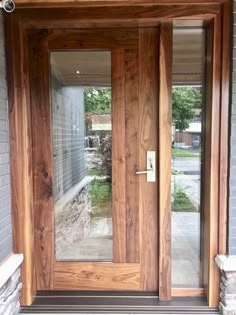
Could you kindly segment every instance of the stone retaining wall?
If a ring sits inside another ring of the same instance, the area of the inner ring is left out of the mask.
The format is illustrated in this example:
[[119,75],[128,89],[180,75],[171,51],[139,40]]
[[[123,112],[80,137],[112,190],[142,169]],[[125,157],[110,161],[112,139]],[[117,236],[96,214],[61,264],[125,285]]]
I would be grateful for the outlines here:
[[0,315],[15,315],[19,313],[20,307],[20,296],[22,285],[20,278],[21,271],[20,266],[23,260],[23,255],[19,254],[20,255],[12,255],[5,261],[0,265]]
[[89,191],[89,184],[91,180],[88,176],[88,179],[83,181],[82,185],[79,185],[75,195],[75,191],[71,192],[71,199],[67,203],[63,205],[61,203],[55,206],[55,216],[56,238],[56,255],[57,259],[61,259],[65,256],[63,254],[68,247],[72,247],[73,249],[73,244],[77,243],[81,240],[84,239],[90,230],[91,216],[90,217],[91,205],[91,197]]
[[221,274],[220,295],[220,302],[219,307],[220,311],[220,315],[236,315],[236,256],[230,256],[218,255],[216,258],[216,262],[221,271],[222,276]]

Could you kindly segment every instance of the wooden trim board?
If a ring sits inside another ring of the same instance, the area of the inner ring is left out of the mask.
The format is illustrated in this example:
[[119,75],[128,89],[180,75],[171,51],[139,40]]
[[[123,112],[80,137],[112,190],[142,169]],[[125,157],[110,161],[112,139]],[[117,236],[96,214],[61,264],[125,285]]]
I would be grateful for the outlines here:
[[172,67],[173,35],[173,28],[172,23],[162,23],[160,30],[160,77],[159,82],[160,86],[159,97],[159,128],[160,132],[159,137],[159,183],[160,181],[159,190],[159,219],[160,217],[159,226],[159,296],[161,300],[171,300],[171,168],[172,130]]

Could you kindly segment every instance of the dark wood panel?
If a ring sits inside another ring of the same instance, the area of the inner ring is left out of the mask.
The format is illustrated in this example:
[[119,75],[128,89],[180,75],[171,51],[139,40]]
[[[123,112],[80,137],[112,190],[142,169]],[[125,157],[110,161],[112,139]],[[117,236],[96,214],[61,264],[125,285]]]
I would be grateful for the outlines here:
[[123,49],[137,47],[138,41],[138,33],[137,28],[116,28],[110,29],[104,28],[106,29],[89,29],[67,30],[68,29],[51,30],[48,41],[49,41],[49,49],[57,50],[58,49],[96,49],[113,49],[122,47]]
[[49,68],[49,61],[47,47],[47,30],[31,32],[29,38],[30,47],[29,58],[30,70],[29,68],[30,90],[30,100],[32,111],[32,157],[34,201],[34,249],[36,276],[37,290],[53,289],[53,273],[54,251],[54,207],[52,185],[52,159],[51,136],[50,86],[49,81],[50,77]]
[[27,73],[28,71],[28,53],[22,48],[27,46],[27,40],[26,35],[21,29],[17,20],[11,15],[6,15],[6,24],[7,34],[6,39],[7,79],[9,83],[10,81],[8,94],[9,116],[10,142],[10,157],[11,179],[11,193],[13,246],[13,253],[24,253],[24,260],[21,269],[21,280],[24,284],[24,289],[21,295],[21,303],[31,305],[35,289],[33,247],[34,249],[33,220],[33,215],[32,211],[33,207],[32,175],[31,132],[31,116],[29,96],[29,89]]
[[97,6],[93,9],[88,7],[74,8],[45,8],[17,10],[15,14],[26,23],[31,26],[41,28],[61,28],[62,24],[65,28],[98,27],[108,26],[111,27],[138,26],[152,23],[153,26],[164,19],[166,20],[187,19],[208,19],[213,17],[220,12],[221,6],[218,4],[188,4],[188,6],[180,3],[175,5],[165,5],[147,6],[143,5],[129,6],[112,6],[104,8],[103,6]]
[[[158,105],[158,30],[154,28],[140,28],[139,47],[139,132],[139,170],[146,170],[146,165],[147,151],[157,151],[158,135],[158,112],[157,114]],[[158,248],[158,241],[157,237],[158,225],[157,211],[158,207],[158,196],[157,181],[154,183],[147,182],[146,175],[139,175],[139,196],[140,228],[140,252],[141,274],[141,290],[153,291],[157,290],[158,278],[158,266],[157,262]]]
[[113,262],[126,262],[126,193],[125,180],[126,176],[125,147],[126,146],[125,139],[125,84],[124,61],[124,49],[117,49],[112,51],[112,198],[113,220]]
[[[64,7],[72,6],[79,7],[83,6],[90,7],[95,5],[98,6],[108,6],[127,5],[127,0],[94,0],[90,1],[86,0],[63,0],[59,2],[58,0],[45,0],[47,1],[39,0],[15,0],[15,1],[19,7],[59,7],[66,6]],[[157,1],[155,0],[129,0],[128,3],[129,5],[133,4],[134,5],[155,5],[166,4],[171,5],[180,3],[187,4],[192,4],[192,0],[168,0],[170,1],[162,0]],[[214,4],[227,2],[224,0],[198,0],[194,3],[199,4]]]
[[160,72],[159,109],[159,183],[160,181],[159,190],[159,271],[159,298],[162,300],[171,300],[171,158],[172,136],[172,65],[173,27],[171,23],[163,23],[160,28]]
[[117,291],[126,289],[127,290],[139,290],[140,276],[140,264],[98,263],[94,263],[62,262],[56,262],[54,268],[54,290],[78,290],[78,288],[81,290],[117,290]]
[[135,173],[138,165],[138,140],[139,118],[139,58],[138,49],[129,50],[125,50],[125,99],[126,103],[125,114],[126,159],[126,222],[127,240],[126,244],[127,250],[126,262],[140,262],[139,230],[139,207],[138,198],[139,194],[138,189],[138,178]]

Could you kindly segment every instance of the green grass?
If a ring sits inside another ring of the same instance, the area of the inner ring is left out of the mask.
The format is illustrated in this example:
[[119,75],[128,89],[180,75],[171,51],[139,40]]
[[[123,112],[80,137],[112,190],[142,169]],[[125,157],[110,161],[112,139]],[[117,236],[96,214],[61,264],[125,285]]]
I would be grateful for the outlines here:
[[173,200],[172,203],[172,211],[181,212],[196,212],[198,211],[197,207],[195,207],[188,196],[188,194],[186,190],[188,188],[187,186],[185,187],[175,182],[173,187],[174,189],[172,193]]
[[101,169],[91,169],[88,171],[88,175],[91,176],[103,176],[104,175],[104,171]]
[[187,151],[187,150],[175,148],[172,148],[172,155],[174,155],[176,157],[200,157],[200,153],[195,153]]
[[90,213],[94,216],[109,216],[110,209],[109,204],[109,203],[111,199],[111,184],[110,182],[98,180],[94,179],[90,184],[89,191],[91,197],[92,205],[92,213]]
[[172,203],[172,211],[179,212],[198,212],[197,208],[194,206],[188,197],[183,198],[185,199],[179,199]]

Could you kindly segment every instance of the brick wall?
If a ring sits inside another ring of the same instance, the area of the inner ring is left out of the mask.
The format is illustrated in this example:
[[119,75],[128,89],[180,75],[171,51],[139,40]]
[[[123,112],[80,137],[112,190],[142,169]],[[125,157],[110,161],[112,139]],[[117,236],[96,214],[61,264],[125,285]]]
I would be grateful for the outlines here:
[[83,179],[85,175],[84,141],[85,124],[84,107],[84,89],[79,87],[64,87],[55,79],[52,80],[52,105],[53,127],[53,145],[54,167],[54,176],[53,180],[54,184],[54,195],[55,201],[59,200],[62,195],[72,187]]
[[11,220],[11,213],[10,190],[10,185],[9,162],[9,142],[8,119],[8,111],[6,79],[5,53],[4,42],[3,17],[1,9],[0,12],[0,263],[12,250],[12,243]]

